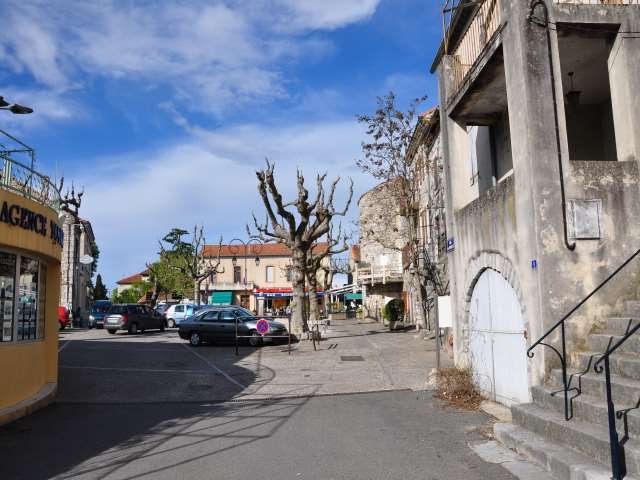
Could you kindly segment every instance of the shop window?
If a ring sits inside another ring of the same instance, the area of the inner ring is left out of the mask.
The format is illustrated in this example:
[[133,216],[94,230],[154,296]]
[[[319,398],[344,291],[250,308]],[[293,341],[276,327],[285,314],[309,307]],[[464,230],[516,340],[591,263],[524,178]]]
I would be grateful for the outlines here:
[[30,257],[20,256],[20,264],[17,305],[16,320],[17,329],[16,338],[18,341],[29,340],[36,340],[38,333],[37,325],[38,321],[38,312],[39,300],[38,296],[39,288],[39,261]]
[[0,252],[0,313],[2,324],[2,333],[1,340],[4,342],[13,340],[13,317],[15,276],[16,272],[16,255],[4,252]]
[[275,280],[275,267],[273,266],[267,266],[266,269],[266,282],[269,283],[273,283]]

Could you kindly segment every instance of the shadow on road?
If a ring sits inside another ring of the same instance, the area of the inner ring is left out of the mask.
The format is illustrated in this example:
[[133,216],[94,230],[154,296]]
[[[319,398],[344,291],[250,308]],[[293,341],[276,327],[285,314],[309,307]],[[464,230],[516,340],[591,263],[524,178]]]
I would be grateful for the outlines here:
[[[231,400],[256,381],[256,373],[240,365],[244,356],[235,357],[232,369],[218,367],[208,351],[212,347],[192,348],[180,343],[172,343],[145,335],[145,337],[105,336],[104,342],[92,340],[74,340],[60,352],[59,394],[56,403],[28,417],[0,428],[0,479],[96,478],[136,478],[218,454],[272,436],[309,398],[246,402]],[[241,353],[249,355],[254,349],[241,349]]]

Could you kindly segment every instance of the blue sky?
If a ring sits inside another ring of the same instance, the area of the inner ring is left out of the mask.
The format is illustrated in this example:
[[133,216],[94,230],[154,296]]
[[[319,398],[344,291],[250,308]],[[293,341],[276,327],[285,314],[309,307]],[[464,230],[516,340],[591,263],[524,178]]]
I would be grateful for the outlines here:
[[[36,113],[28,116],[2,115],[0,125],[36,149],[38,170],[86,188],[81,215],[92,222],[101,253],[98,270],[111,288],[117,279],[138,271],[157,254],[157,241],[173,226],[188,228],[203,222],[209,242],[243,236],[252,211],[262,214],[254,173],[267,156],[276,163],[276,172],[285,193],[293,193],[295,169],[299,166],[311,181],[318,171],[355,180],[355,199],[374,184],[354,166],[364,134],[354,115],[373,111],[376,97],[394,89],[403,105],[417,96],[429,95],[424,110],[436,103],[437,84],[427,71],[442,35],[438,0],[276,0],[74,1],[4,0],[0,6],[4,29],[0,39],[0,96],[33,107]],[[357,209],[354,205],[349,218],[356,218]]]

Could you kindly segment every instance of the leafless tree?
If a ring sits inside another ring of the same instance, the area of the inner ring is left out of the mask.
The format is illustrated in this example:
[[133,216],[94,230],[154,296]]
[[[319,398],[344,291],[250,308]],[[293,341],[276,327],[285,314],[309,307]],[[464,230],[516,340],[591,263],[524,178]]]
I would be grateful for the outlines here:
[[[424,255],[418,237],[419,215],[420,211],[421,179],[429,165],[416,165],[411,149],[418,143],[416,125],[420,120],[417,115],[417,107],[426,100],[426,97],[415,99],[410,105],[407,111],[402,111],[397,108],[395,94],[391,91],[387,96],[377,98],[377,108],[373,115],[358,115],[358,121],[366,125],[371,141],[362,143],[363,158],[356,162],[362,171],[385,183],[388,194],[392,196],[392,201],[397,207],[397,214],[407,221],[407,236],[404,250],[410,267],[411,284],[416,286],[414,293],[423,310],[421,317],[426,319],[426,284],[431,281],[434,271],[429,265],[421,272],[419,259]],[[387,248],[398,249],[397,245],[385,245],[384,235],[380,235],[380,244]],[[377,226],[383,233],[387,227]]]
[[307,258],[306,278],[309,294],[309,322],[312,324],[319,319],[318,304],[316,294],[318,286],[318,273],[323,272],[323,287],[326,296],[326,291],[330,288],[334,273],[331,267],[331,261],[332,257],[348,250],[347,236],[343,233],[340,224],[336,233],[331,225],[326,237],[326,248],[324,244],[316,244],[309,252]]
[[326,173],[317,175],[315,196],[311,200],[302,172],[297,171],[297,198],[289,203],[284,200],[276,184],[274,173],[274,164],[267,160],[266,167],[257,171],[258,189],[266,211],[266,219],[264,223],[259,222],[254,214],[253,219],[257,235],[262,241],[275,241],[287,245],[292,253],[293,283],[292,328],[298,334],[308,332],[308,321],[304,314],[305,294],[305,280],[309,253],[316,242],[328,233],[334,217],[346,215],[353,196],[353,183],[350,179],[348,197],[342,210],[336,210],[334,206],[334,196],[341,177],[337,178],[325,189]]

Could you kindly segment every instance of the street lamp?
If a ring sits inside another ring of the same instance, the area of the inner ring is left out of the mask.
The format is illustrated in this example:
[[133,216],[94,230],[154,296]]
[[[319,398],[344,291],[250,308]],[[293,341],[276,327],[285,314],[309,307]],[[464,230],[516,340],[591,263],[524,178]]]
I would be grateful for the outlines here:
[[247,285],[247,261],[249,248],[250,246],[254,247],[252,251],[256,254],[255,261],[256,266],[259,266],[260,260],[259,254],[262,250],[263,243],[260,239],[253,237],[246,241],[238,238],[232,239],[229,243],[229,249],[233,255],[232,260],[233,267],[237,266],[238,260],[237,256],[239,252],[240,245],[233,245],[234,241],[243,245],[244,267],[243,284]]
[[11,104],[5,101],[4,97],[0,96],[0,110],[7,110],[15,114],[28,114],[33,113],[33,109],[29,107],[23,106],[15,103]]

